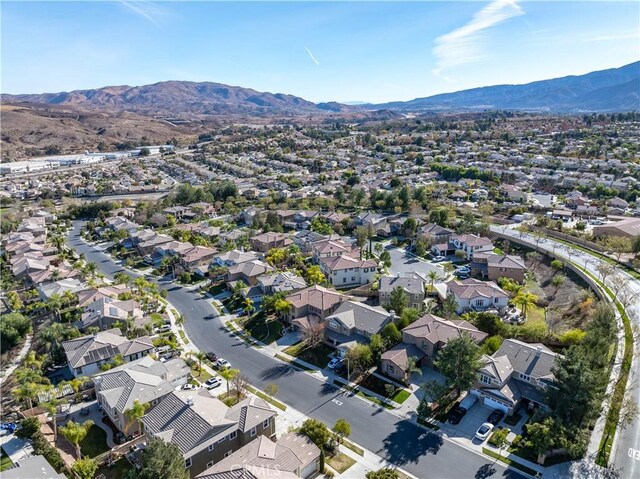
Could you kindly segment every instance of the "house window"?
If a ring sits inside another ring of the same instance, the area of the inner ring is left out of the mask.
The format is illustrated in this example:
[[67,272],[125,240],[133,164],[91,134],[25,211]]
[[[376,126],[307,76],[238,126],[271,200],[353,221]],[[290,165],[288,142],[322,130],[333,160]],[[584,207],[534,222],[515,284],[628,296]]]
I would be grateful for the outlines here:
[[528,375],[521,373],[519,373],[519,378],[522,380],[526,381],[530,381],[531,377]]
[[339,328],[339,326],[337,322],[338,321],[332,320],[329,323],[330,327],[333,329],[338,330]]
[[490,377],[484,375],[480,375],[480,381],[483,383],[487,384],[491,384],[491,382],[492,382]]
[[499,298],[495,297],[497,298],[494,298],[494,303],[498,303],[499,302]]
[[343,278],[343,283],[346,283],[347,279],[345,278]]
[[393,365],[389,364],[387,366],[387,371],[391,373],[394,373],[395,369]]
[[250,432],[250,436],[252,437],[256,436],[257,432],[257,428],[255,427],[253,427]]
[[237,431],[233,431],[230,435],[229,433],[229,439],[232,440],[236,438],[237,436]]
[[185,461],[185,468],[190,468],[192,464],[192,462],[191,458],[187,458]]
[[352,277],[351,280],[353,282],[357,279],[354,277]]
[[213,461],[208,463],[207,463],[206,467],[207,469],[213,467],[214,463]]
[[224,455],[225,458],[231,455],[233,451],[231,450],[227,452]]
[[208,447],[208,451],[210,452],[213,451],[214,447],[213,443],[212,445],[211,443]]
[[221,443],[225,441],[226,440],[226,436],[224,437],[223,437],[217,442],[220,443]]
[[475,301],[475,305],[478,306],[483,306],[484,304],[484,300],[480,299],[479,299]]
[[265,429],[269,427],[270,420],[268,419],[263,422],[263,428]]

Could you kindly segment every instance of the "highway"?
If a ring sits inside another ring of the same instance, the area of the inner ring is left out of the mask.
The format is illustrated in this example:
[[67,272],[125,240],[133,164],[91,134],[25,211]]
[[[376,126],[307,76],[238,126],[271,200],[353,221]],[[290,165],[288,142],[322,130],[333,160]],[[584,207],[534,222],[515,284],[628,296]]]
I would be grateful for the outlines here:
[[[637,418],[624,429],[619,427],[611,455],[611,463],[617,468],[621,470],[621,478],[640,478],[640,420]],[[571,256],[567,252],[568,246],[548,238],[539,239],[536,243],[536,237],[513,229],[514,224],[510,226],[492,226],[491,230],[511,237],[515,242],[524,241],[539,249],[552,252],[583,267],[597,278],[602,278],[596,267],[604,261],[587,253],[571,247]],[[628,315],[634,327],[640,327],[640,281],[620,270],[618,274],[623,275],[628,281],[627,286],[633,294],[633,298],[626,309]],[[640,363],[637,356],[637,345],[635,345],[635,353],[627,385],[627,395],[640,405]],[[606,283],[610,285],[610,278]]]
[[[339,389],[260,352],[225,331],[215,309],[199,294],[172,283],[159,282],[160,287],[168,292],[167,298],[186,319],[184,326],[191,341],[202,351],[212,351],[230,361],[232,366],[241,370],[251,383],[262,389],[269,383],[276,383],[278,387],[278,399],[310,417],[316,418],[331,426],[340,418],[346,418],[352,429],[351,440],[420,478],[457,479],[486,478],[490,477],[523,478],[522,474],[484,457],[457,444],[434,432],[426,430],[381,408]],[[116,272],[124,272],[136,277],[101,251],[83,241],[78,235],[83,223],[77,221],[67,240],[70,247],[83,254],[87,261],[95,262],[103,273],[111,279]]]

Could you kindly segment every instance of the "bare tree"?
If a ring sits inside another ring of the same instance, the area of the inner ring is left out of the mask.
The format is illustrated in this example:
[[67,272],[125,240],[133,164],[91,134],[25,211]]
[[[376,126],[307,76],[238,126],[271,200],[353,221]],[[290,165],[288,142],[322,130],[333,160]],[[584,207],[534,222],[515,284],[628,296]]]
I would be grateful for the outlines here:
[[248,382],[248,378],[241,374],[236,374],[231,380],[232,385],[234,390],[237,397],[240,398],[244,395]]
[[607,278],[616,272],[616,267],[608,262],[603,261],[596,265],[596,269],[600,275],[602,283],[605,283]]
[[326,325],[321,319],[311,318],[309,320],[309,326],[303,329],[302,334],[303,340],[308,348],[313,349],[319,346],[323,342],[325,335],[325,329]]
[[635,401],[631,397],[627,397],[623,402],[621,407],[618,425],[623,429],[625,429],[637,419],[640,415],[640,409]]

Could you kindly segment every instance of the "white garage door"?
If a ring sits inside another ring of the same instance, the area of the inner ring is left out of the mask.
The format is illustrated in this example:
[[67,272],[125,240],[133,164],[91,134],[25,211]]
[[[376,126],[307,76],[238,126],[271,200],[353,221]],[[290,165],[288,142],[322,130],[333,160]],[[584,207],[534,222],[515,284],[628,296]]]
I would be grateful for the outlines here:
[[484,397],[484,404],[488,407],[503,411],[505,413],[507,413],[508,409],[508,407],[490,398]]

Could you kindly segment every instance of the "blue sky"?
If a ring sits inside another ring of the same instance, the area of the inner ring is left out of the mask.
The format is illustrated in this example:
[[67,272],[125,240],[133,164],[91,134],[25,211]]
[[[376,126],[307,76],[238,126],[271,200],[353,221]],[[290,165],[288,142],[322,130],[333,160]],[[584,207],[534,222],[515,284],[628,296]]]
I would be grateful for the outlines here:
[[612,2],[486,0],[457,2],[434,1],[416,2],[282,2],[103,2],[2,2],[1,92],[8,93],[55,92],[123,84],[138,85],[167,80],[213,81],[268,91],[294,94],[313,101],[381,101],[402,100],[473,87],[505,83],[519,83],[620,66],[640,59],[640,1]]

